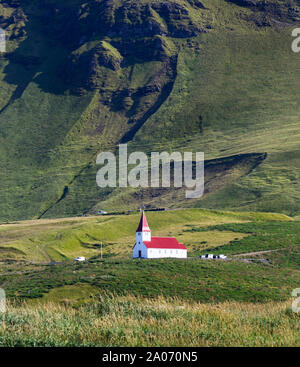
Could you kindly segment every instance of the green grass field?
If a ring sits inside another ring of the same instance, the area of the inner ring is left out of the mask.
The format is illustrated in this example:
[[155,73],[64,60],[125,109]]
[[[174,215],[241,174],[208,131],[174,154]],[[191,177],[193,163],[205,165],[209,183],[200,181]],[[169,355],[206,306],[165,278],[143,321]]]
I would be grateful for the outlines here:
[[[106,257],[115,256],[126,258],[130,258],[132,247],[135,242],[135,232],[139,219],[140,213],[133,215],[123,215],[71,218],[52,220],[39,220],[0,225],[0,250],[6,259],[36,262],[38,256],[39,262],[43,263],[53,261],[69,261],[78,256],[90,257],[99,255],[101,243]],[[253,213],[249,212],[241,213],[227,212],[199,209],[187,209],[158,212],[147,212],[153,235],[177,236],[181,241],[185,242],[190,252],[216,246],[244,236],[243,232],[239,234],[234,231],[218,231],[212,230],[202,235],[192,233],[188,230],[190,226],[196,226],[200,224],[203,228],[210,225],[254,221],[264,221],[269,220],[288,221],[292,219],[284,215],[268,213]]]
[[[221,302],[229,300],[263,302],[268,300],[281,301],[288,298],[292,289],[300,282],[299,274],[294,270],[299,258],[299,223],[284,215],[269,213],[245,213],[223,212],[199,209],[185,209],[160,212],[148,212],[147,216],[153,235],[175,236],[187,246],[189,259],[180,261],[172,259],[139,261],[132,259],[132,248],[135,242],[135,231],[140,214],[75,218],[70,219],[33,221],[10,224],[0,226],[2,267],[0,276],[1,281],[9,296],[15,299],[22,298],[39,298],[46,294],[46,300],[50,300],[56,287],[71,286],[75,293],[80,284],[87,284],[94,289],[103,289],[120,294],[132,293],[138,296],[153,297],[161,295],[169,297],[176,296],[203,302]],[[283,250],[289,248],[289,259],[278,263],[276,259],[265,264],[254,261],[246,263],[233,256],[249,252],[268,250]],[[210,261],[200,260],[199,255],[208,252],[228,254],[229,261]],[[91,260],[82,264],[74,264],[73,259],[78,256],[85,256]],[[101,242],[103,249],[103,259],[99,259]],[[54,261],[60,261],[60,264],[50,265]],[[278,276],[278,268],[283,269]]]
[[[20,222],[0,225],[0,287],[5,289],[8,299],[8,312],[0,316],[0,345],[11,346],[101,346],[148,346],[153,345],[184,346],[298,346],[299,342],[298,316],[291,311],[291,292],[300,285],[300,254],[299,247],[300,222],[282,214],[245,212],[241,213],[196,209],[185,209],[161,212],[146,212],[152,235],[175,236],[187,245],[189,259],[132,260],[132,251],[139,214],[72,218]],[[208,251],[215,254],[222,253],[229,255],[227,261],[201,260],[198,256]],[[73,263],[73,258],[84,254],[89,260],[83,263]],[[36,262],[36,245],[40,246],[38,265]],[[100,258],[99,245],[103,242],[103,259]],[[267,253],[255,253],[260,251],[272,251]],[[55,265],[49,261],[61,261]]]
[[299,316],[291,311],[291,302],[258,304],[228,302],[217,305],[208,305],[179,299],[160,297],[153,299],[147,299],[133,296],[119,297],[102,294],[93,298],[92,304],[83,306],[78,309],[71,309],[65,305],[50,303],[33,307],[25,304],[18,306],[9,305],[7,314],[0,314],[0,345],[11,346],[51,346],[103,346],[112,347],[117,346],[142,347],[165,346],[169,347],[206,346],[213,346],[278,347],[289,346],[299,347],[300,343]]

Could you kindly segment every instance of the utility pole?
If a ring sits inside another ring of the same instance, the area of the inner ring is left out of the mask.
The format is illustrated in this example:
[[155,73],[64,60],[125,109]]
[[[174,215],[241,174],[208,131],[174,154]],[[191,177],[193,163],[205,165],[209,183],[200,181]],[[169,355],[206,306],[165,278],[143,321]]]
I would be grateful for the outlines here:
[[38,265],[38,244],[36,247],[36,262]]
[[103,258],[102,247],[102,241],[101,244],[101,260]]

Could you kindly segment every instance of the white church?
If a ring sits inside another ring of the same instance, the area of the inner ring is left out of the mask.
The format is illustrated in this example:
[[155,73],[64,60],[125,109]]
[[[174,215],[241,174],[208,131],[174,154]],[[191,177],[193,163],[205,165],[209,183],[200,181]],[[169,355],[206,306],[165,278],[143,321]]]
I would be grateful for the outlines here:
[[146,217],[143,211],[140,221],[139,225],[136,231],[136,243],[133,249],[133,258],[142,258],[146,259],[157,258],[187,258],[187,250],[184,244],[178,242],[175,237],[151,237],[151,231],[148,225]]

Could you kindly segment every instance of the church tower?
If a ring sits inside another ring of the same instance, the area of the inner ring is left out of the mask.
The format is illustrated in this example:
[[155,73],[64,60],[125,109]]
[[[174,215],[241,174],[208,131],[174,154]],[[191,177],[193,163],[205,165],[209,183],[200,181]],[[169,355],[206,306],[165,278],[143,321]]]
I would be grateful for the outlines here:
[[139,224],[139,225],[136,231],[136,243],[139,244],[146,241],[147,242],[151,242],[151,231],[148,225],[146,217],[144,211],[143,211]]

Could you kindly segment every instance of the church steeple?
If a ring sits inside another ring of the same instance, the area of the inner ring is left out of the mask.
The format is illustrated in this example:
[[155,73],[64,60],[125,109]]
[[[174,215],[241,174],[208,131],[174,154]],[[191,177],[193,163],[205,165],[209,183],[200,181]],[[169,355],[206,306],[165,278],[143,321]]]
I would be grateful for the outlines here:
[[143,210],[142,214],[138,227],[136,231],[136,240],[138,244],[139,242],[140,241],[151,241],[151,231],[148,224],[145,214]]
[[137,228],[136,232],[142,232],[147,231],[145,232],[150,232],[150,229],[144,212],[143,210],[142,214],[139,224],[138,228]]

